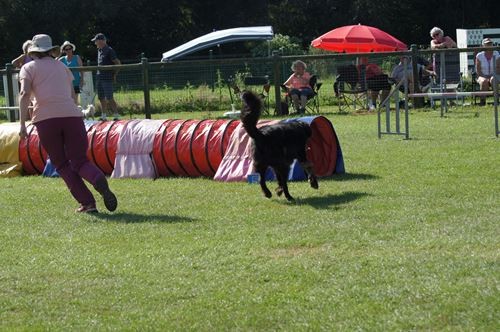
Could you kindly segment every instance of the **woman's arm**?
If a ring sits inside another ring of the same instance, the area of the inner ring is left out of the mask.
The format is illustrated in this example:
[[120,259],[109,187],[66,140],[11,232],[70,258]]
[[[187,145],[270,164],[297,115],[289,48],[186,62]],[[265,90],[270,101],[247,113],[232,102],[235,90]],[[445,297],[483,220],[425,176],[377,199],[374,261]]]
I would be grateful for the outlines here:
[[21,78],[20,82],[21,84],[19,95],[20,115],[20,130],[19,134],[21,138],[27,137],[27,134],[25,122],[29,119],[29,108],[31,100],[30,95],[31,97],[31,81],[26,78]]
[[475,62],[475,66],[477,78],[478,77],[484,76],[483,75],[481,68],[481,63],[478,57],[476,57]]
[[[82,87],[84,83],[84,71],[82,70],[80,70],[80,87]],[[83,63],[80,56],[78,54],[77,57],[77,62],[79,67],[83,67]]]
[[22,53],[24,54],[22,54],[13,60],[12,60],[11,64],[17,68],[21,68],[24,62],[26,55],[26,54]]
[[295,74],[291,74],[293,75],[290,75],[288,79],[283,83],[284,86],[289,87],[290,85],[290,83]]
[[445,36],[444,39],[443,44],[445,44],[445,48],[456,48],[457,46],[456,42],[450,37],[449,36]]
[[435,40],[431,40],[431,49],[451,48],[456,48],[457,46],[456,42],[450,37],[448,36],[443,37],[443,38],[441,43],[436,42]]

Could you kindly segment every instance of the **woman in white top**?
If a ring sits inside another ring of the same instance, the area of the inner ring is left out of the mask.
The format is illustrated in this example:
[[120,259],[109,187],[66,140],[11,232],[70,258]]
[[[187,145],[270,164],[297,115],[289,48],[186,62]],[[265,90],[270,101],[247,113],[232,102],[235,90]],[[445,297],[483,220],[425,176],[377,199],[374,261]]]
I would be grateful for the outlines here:
[[[496,83],[495,74],[500,74],[500,55],[498,51],[488,50],[480,52],[476,55],[476,65],[477,81],[480,87],[480,91],[486,91]],[[488,38],[484,38],[481,44],[485,47],[489,47],[493,46],[492,40]],[[486,97],[481,97],[479,106],[484,106],[486,103]]]

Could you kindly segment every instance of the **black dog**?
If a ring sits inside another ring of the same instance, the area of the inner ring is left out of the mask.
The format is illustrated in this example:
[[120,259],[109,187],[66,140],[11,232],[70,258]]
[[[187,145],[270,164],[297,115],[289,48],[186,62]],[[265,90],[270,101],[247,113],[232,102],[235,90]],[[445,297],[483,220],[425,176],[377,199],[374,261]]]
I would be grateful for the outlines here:
[[265,182],[265,174],[268,167],[272,167],[276,176],[278,184],[276,192],[279,197],[283,192],[288,201],[294,201],[288,190],[287,183],[290,167],[294,159],[297,159],[308,175],[308,179],[311,187],[317,190],[318,186],[317,179],[312,170],[312,164],[306,160],[306,143],[312,134],[312,130],[308,124],[300,121],[264,126],[260,128],[256,126],[261,113],[262,103],[260,98],[251,92],[245,91],[241,97],[244,103],[241,113],[241,120],[246,131],[253,140],[253,167],[260,176],[260,183],[262,191],[267,198],[270,198],[272,195]]

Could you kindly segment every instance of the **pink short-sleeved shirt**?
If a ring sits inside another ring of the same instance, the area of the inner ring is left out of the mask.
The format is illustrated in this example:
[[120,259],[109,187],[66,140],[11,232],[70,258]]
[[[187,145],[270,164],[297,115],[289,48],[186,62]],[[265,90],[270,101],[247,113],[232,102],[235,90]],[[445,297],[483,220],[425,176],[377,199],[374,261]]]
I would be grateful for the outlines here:
[[32,120],[33,124],[50,118],[71,117],[82,117],[82,113],[77,107],[72,96],[71,89],[73,89],[72,82],[74,78],[70,70],[61,62],[49,57],[45,57],[40,59],[36,59],[22,66],[19,76],[21,80],[29,80],[31,83],[31,93],[34,98]]
[[308,72],[304,72],[302,76],[298,77],[295,73],[290,76],[286,84],[290,87],[294,89],[298,89],[302,88],[309,87],[309,83],[311,76]]

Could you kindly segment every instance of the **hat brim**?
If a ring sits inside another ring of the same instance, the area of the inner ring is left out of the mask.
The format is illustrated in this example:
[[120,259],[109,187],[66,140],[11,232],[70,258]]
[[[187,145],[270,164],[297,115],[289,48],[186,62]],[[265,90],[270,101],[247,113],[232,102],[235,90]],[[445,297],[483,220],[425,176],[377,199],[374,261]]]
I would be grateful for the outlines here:
[[55,45],[53,46],[48,48],[36,47],[30,47],[28,50],[28,54],[38,52],[38,53],[42,53],[50,51],[56,49],[60,50],[60,46],[59,45]]
[[76,46],[73,44],[69,42],[65,42],[65,44],[64,42],[62,46],[61,44],[60,51],[62,52],[66,46],[71,46],[74,52],[76,50]]

